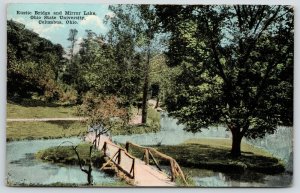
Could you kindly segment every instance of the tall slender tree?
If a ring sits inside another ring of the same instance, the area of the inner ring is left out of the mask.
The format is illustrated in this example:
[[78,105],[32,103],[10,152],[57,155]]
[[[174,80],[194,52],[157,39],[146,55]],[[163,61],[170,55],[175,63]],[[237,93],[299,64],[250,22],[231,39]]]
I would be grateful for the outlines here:
[[70,49],[69,52],[70,59],[72,62],[72,60],[74,56],[74,49],[76,44],[78,31],[77,29],[70,29],[69,34],[69,36],[67,40],[70,41],[71,46],[70,44],[69,49]]
[[[157,33],[158,25],[155,13],[155,8],[151,5],[116,5],[114,6],[110,6],[110,10],[114,13],[114,17],[109,17],[110,23],[112,27],[110,39],[117,42],[117,47],[122,41],[122,44],[127,45],[124,51],[120,49],[116,57],[118,58],[118,63],[121,64],[125,61],[129,62],[138,57],[139,58],[144,57],[143,63],[143,68],[139,70],[139,75],[143,78],[142,91],[142,123],[147,123],[147,105],[149,85],[149,71],[150,67],[151,53],[153,50],[153,43],[156,39],[155,34]],[[130,65],[126,65],[124,66],[130,67]],[[126,39],[126,42],[121,40]]]

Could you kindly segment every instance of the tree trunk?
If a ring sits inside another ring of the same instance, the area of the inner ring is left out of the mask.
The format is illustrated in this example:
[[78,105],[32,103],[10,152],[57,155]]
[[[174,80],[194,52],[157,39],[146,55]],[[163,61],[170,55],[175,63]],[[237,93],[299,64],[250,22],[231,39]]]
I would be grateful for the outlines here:
[[92,167],[90,162],[89,169],[87,175],[88,186],[89,185],[93,185],[93,180],[92,171]]
[[154,108],[156,108],[154,109],[158,108],[159,104],[159,93],[157,96],[156,104]]
[[89,157],[89,164],[87,174],[88,185],[92,185],[93,183],[92,168],[92,157],[91,157],[93,146],[90,146]]
[[234,157],[239,157],[241,154],[241,141],[243,136],[242,136],[240,131],[239,128],[231,128],[232,136],[232,142],[231,155]]
[[150,42],[148,46],[147,56],[147,60],[145,64],[144,73],[144,78],[143,93],[142,110],[142,122],[144,125],[147,121],[147,102],[148,92],[149,76],[150,59]]
[[147,121],[147,103],[148,87],[148,75],[146,75],[144,81],[143,90],[143,94],[142,109],[142,122],[144,125]]
[[[75,151],[76,154],[78,159],[80,170],[87,174],[87,177],[88,185],[92,185],[93,184],[92,167],[92,160],[91,156],[92,150],[94,146],[94,144],[90,146],[89,157],[90,158],[89,162],[89,166],[88,170],[84,168],[84,164],[83,166],[82,161],[79,154],[77,150],[77,146],[72,146],[74,151]],[[95,139],[93,143],[95,143],[96,145],[96,143]]]

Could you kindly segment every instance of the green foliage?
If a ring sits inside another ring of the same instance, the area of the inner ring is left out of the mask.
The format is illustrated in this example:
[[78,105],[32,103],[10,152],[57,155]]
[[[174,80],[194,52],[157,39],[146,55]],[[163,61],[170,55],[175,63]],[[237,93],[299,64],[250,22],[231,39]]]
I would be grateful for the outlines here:
[[59,101],[63,104],[68,105],[72,105],[76,104],[79,97],[78,94],[77,90],[76,90],[70,86],[65,86],[67,85],[63,86],[62,91],[60,94],[59,99]]
[[166,104],[171,115],[179,119],[180,123],[185,123],[188,131],[196,132],[212,124],[221,123],[227,124],[228,128],[232,131],[235,146],[232,150],[236,155],[240,155],[239,143],[244,135],[250,138],[262,137],[267,133],[273,133],[277,125],[291,125],[293,121],[293,52],[294,42],[293,33],[294,29],[293,10],[290,6],[243,6],[203,5],[191,5],[185,6],[177,5],[156,6],[158,16],[162,24],[163,29],[171,34],[169,39],[170,45],[167,53],[169,66],[176,66],[180,69],[179,73],[174,75],[173,79],[175,83],[166,97]]
[[[193,184],[192,180],[189,178],[195,175],[198,176],[199,172],[195,174],[193,170],[205,169],[227,173],[227,174],[242,173],[249,171],[253,171],[268,174],[276,174],[284,172],[285,169],[282,161],[275,158],[267,152],[246,143],[242,143],[242,155],[238,158],[233,157],[227,152],[230,148],[231,144],[229,139],[193,139],[182,144],[176,145],[168,145],[150,146],[175,159],[183,170],[187,178],[191,182],[188,184]],[[128,152],[138,158],[142,158],[144,153],[140,148],[130,147]],[[170,163],[158,157],[155,157],[156,161],[161,165],[169,165]],[[183,184],[178,181],[180,186]]]
[[[74,165],[78,165],[78,159],[76,154],[72,147],[73,146],[56,146],[58,147],[53,147],[43,150],[38,151],[35,155],[36,158],[46,161],[54,163],[67,164]],[[82,163],[88,163],[90,158],[89,155],[90,144],[82,143],[77,146],[77,150],[81,160],[84,162]],[[94,151],[92,154],[92,161],[94,166],[101,167],[102,164],[105,163],[105,160],[100,158],[104,155],[99,151]]]
[[188,172],[189,171],[185,172],[184,170],[185,177],[187,184],[185,182],[182,178],[176,178],[175,180],[176,186],[183,187],[195,187],[196,185],[196,184],[192,177]]
[[8,96],[9,98],[26,97],[31,97],[33,93],[37,93],[42,96],[45,93],[46,100],[57,99],[58,85],[52,80],[57,80],[61,70],[63,63],[62,61],[64,52],[62,46],[58,44],[53,44],[48,40],[40,37],[34,32],[25,28],[26,27],[22,24],[11,20],[7,22],[7,51],[8,57],[7,76]]
[[100,96],[94,93],[90,92],[88,92],[85,96],[82,104],[79,110],[80,114],[84,115],[84,116],[88,117],[87,123],[92,127],[101,129],[102,134],[106,133],[112,129],[114,127],[122,127],[128,120],[128,113],[127,109],[122,106],[122,101],[118,98],[114,96]]
[[146,122],[153,127],[158,128],[159,130],[160,126],[160,113],[156,111],[156,110],[152,108],[148,108],[148,112],[147,117],[148,121]]
[[[230,149],[230,146],[226,148],[222,147],[213,146],[202,144],[189,143],[175,146],[170,146],[162,145],[156,148],[160,151],[172,157],[177,161],[180,166],[192,168],[205,169],[211,169],[215,171],[220,171],[228,173],[234,173],[243,172],[246,170],[250,170],[263,173],[272,174],[281,173],[285,170],[283,165],[280,160],[274,158],[255,154],[252,152],[245,152],[243,151],[241,156],[237,159],[228,154],[228,150]],[[216,144],[218,142],[211,140]]]
[[[114,17],[107,17],[105,22],[110,25],[111,29],[108,35],[108,42],[112,44],[116,49],[117,52],[114,52],[115,60],[116,62],[122,70],[125,77],[131,77],[126,66],[136,66],[134,73],[137,76],[134,83],[128,78],[123,81],[123,85],[129,85],[125,87],[127,93],[134,93],[130,95],[127,94],[126,99],[129,104],[133,104],[139,93],[143,93],[142,102],[142,122],[146,124],[147,118],[147,107],[148,93],[150,85],[150,72],[151,60],[154,56],[154,53],[161,53],[160,39],[158,36],[158,23],[156,19],[154,6],[150,5],[112,5],[108,8],[114,13]],[[133,58],[137,62],[132,62]]]

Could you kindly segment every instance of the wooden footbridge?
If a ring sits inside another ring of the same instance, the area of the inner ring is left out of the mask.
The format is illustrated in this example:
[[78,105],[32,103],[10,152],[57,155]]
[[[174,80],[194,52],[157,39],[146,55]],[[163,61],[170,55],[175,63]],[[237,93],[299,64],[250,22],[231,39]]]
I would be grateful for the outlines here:
[[[103,152],[107,159],[107,161],[101,168],[101,170],[112,170],[117,173],[118,176],[125,179],[135,186],[158,186],[162,187],[167,186],[175,186],[175,179],[180,178],[187,184],[185,177],[181,169],[176,160],[171,157],[160,152],[153,148],[141,146],[127,141],[125,148],[122,147],[115,144],[107,137],[102,135],[98,138],[94,133],[90,133],[85,137],[86,141],[92,142],[96,142],[97,149]],[[169,175],[165,172],[162,169],[155,158],[156,157],[169,163],[170,169],[170,173]],[[133,148],[137,151],[140,151],[144,154],[142,160],[135,157],[129,153],[129,148]],[[155,165],[149,165],[151,160]]]

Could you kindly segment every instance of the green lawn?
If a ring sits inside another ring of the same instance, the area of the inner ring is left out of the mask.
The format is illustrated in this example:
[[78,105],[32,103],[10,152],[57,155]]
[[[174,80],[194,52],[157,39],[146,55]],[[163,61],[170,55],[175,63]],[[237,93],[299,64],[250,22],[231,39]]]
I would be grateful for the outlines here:
[[[7,122],[7,126],[6,131],[7,141],[17,140],[32,139],[46,139],[67,137],[76,136],[80,135],[85,133],[87,129],[87,124],[77,121],[46,121],[44,122]],[[76,110],[77,106],[70,107],[53,104],[48,104],[30,100],[32,101],[27,101],[20,104],[16,104],[12,102],[7,102],[7,118],[61,118],[76,117]],[[160,127],[160,114],[155,110],[149,107],[148,111],[148,115],[147,124],[139,125],[130,125],[125,127],[121,127],[115,128],[111,131],[112,135],[140,134],[141,133],[155,132],[159,131]]]
[[[184,144],[191,144],[208,145],[214,148],[221,148],[225,150],[230,151],[231,147],[232,141],[231,139],[207,139],[204,138],[200,139],[191,139],[184,142]],[[272,155],[266,151],[260,148],[258,148],[252,145],[242,142],[241,147],[242,152],[245,154],[249,153],[268,157],[272,157]]]
[[38,105],[28,104],[19,104],[13,103],[9,101],[7,104],[7,118],[61,118],[76,117],[76,106],[69,107],[67,106],[63,106],[52,104],[46,104],[42,105],[42,104]]
[[[6,131],[7,141],[17,140],[32,139],[46,139],[68,137],[82,135],[86,132],[86,124],[78,121],[46,121],[44,122],[7,122],[7,126]],[[61,118],[76,117],[76,106],[63,106],[58,104],[52,103],[45,103],[41,101],[31,100],[25,100],[19,104],[8,101],[7,106],[7,118]]]
[[[53,147],[43,150],[41,150],[35,154],[35,157],[44,161],[60,164],[75,165],[79,165],[78,160],[78,158],[75,152],[71,146],[56,146],[58,147]],[[81,160],[82,160],[84,164],[88,163],[90,158],[89,155],[90,147],[91,143],[82,143],[78,145],[77,150]],[[108,160],[104,160],[103,153],[97,150],[93,150],[91,156],[94,168],[99,168]],[[118,187],[131,186],[128,184],[123,180],[116,180],[115,182],[109,183],[95,184],[92,186],[99,187],[109,187],[113,186]],[[75,184],[69,184],[57,183],[59,184],[54,184],[54,186],[83,186],[85,185]]]
[[[71,146],[59,146],[55,147],[52,147],[45,150],[42,150],[36,153],[36,158],[54,163],[69,164],[75,165],[79,165],[78,159],[75,152],[72,148]],[[78,145],[77,150],[81,160],[85,163],[88,163],[89,159],[89,149],[92,144],[88,143],[82,143]],[[104,160],[100,160],[103,155],[100,151],[96,150],[92,152],[92,159],[94,166],[99,167],[103,164],[99,164],[104,162]]]
[[[112,135],[125,135],[140,134],[145,133],[156,132],[160,131],[160,113],[156,111],[156,110],[152,108],[148,108],[147,118],[147,122],[146,124],[128,125],[124,127],[122,127],[114,128],[111,132]],[[137,108],[132,108],[132,114],[135,115],[137,114]]]
[[16,140],[33,139],[45,139],[58,138],[76,136],[85,134],[87,130],[86,124],[78,121],[53,121],[49,122],[7,122],[6,134],[7,140],[8,141]]
[[[280,173],[284,171],[284,166],[281,160],[273,157],[268,153],[260,149],[248,144],[243,143],[242,148],[242,155],[238,158],[232,158],[229,153],[230,153],[231,141],[230,139],[193,139],[181,144],[173,146],[174,145],[170,145],[152,146],[159,151],[168,155],[172,157],[177,161],[180,166],[187,168],[191,168],[206,169],[228,173],[237,172],[243,172],[247,170],[270,174]],[[139,158],[142,158],[143,153],[137,149],[130,147],[130,153]],[[164,161],[158,159],[161,164],[169,164]]]

